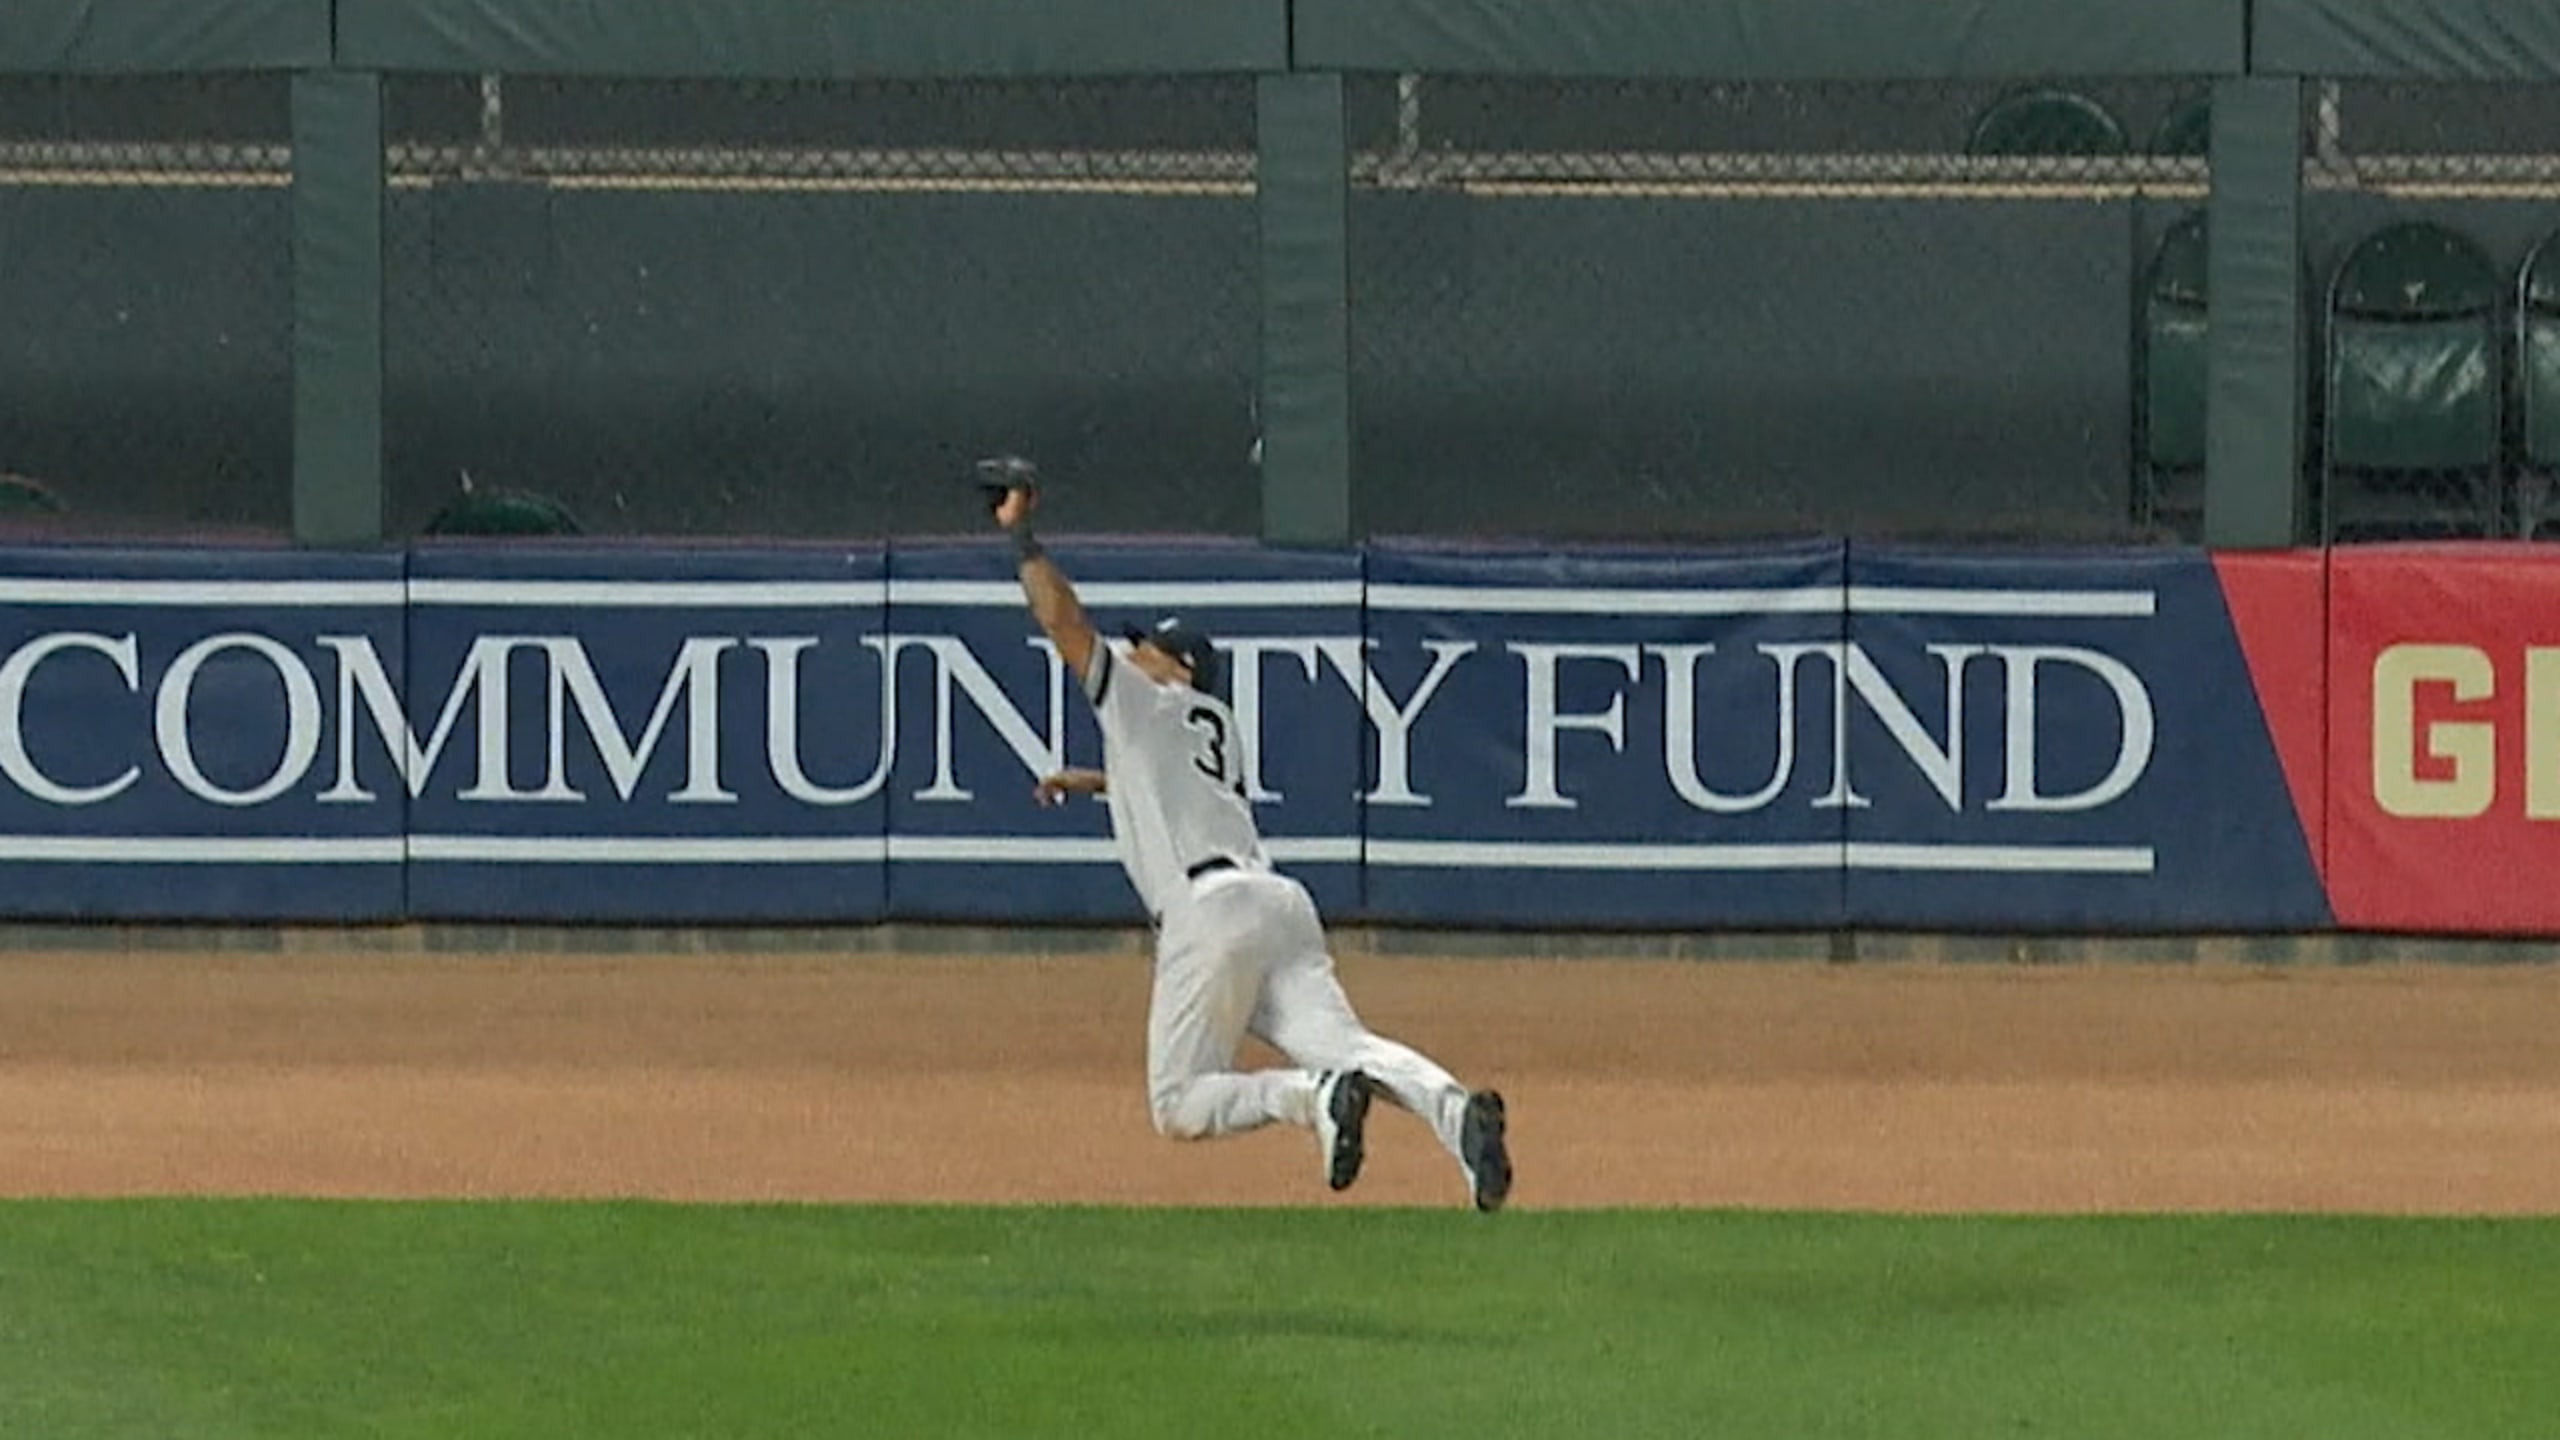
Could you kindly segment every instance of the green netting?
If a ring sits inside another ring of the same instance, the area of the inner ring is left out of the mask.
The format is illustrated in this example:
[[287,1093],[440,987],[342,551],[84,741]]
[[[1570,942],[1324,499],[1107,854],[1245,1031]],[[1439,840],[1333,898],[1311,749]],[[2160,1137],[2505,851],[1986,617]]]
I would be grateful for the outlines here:
[[2193,82],[2055,78],[2034,83],[1711,83],[1570,81],[1426,75],[1400,81],[1394,125],[1359,142],[1351,220],[1353,385],[1362,511],[1372,533],[1447,531],[1621,539],[1788,534],[2119,540],[2158,538],[2137,457],[2140,282],[2167,227],[2203,202],[2209,178],[2201,155],[2146,155],[2125,137],[2152,134],[2196,95]]
[[396,77],[390,87],[391,184],[387,250],[389,510],[395,532],[417,533],[473,483],[549,496],[591,534],[823,537],[960,530],[975,518],[950,507],[948,477],[977,455],[1007,449],[1038,456],[1058,492],[1059,523],[1094,529],[1253,533],[1260,513],[1252,457],[1256,338],[1253,90],[1249,79],[751,84]]
[[126,533],[284,532],[290,517],[289,127],[285,76],[0,78],[0,473],[14,477],[0,497],[14,527],[39,516],[61,531]]

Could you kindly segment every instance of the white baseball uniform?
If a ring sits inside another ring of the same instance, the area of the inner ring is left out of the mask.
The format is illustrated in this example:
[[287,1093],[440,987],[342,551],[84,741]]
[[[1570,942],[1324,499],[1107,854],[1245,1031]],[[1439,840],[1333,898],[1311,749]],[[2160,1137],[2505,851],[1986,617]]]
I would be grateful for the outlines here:
[[[1126,642],[1096,644],[1082,684],[1098,716],[1104,749],[1105,794],[1120,860],[1158,927],[1149,1027],[1149,1102],[1154,1124],[1166,1136],[1188,1139],[1236,1133],[1275,1122],[1314,1125],[1320,1072],[1359,1068],[1399,1104],[1425,1120],[1455,1157],[1468,1093],[1451,1074],[1421,1053],[1365,1029],[1337,980],[1317,911],[1303,885],[1272,870],[1246,797],[1240,732],[1225,701],[1187,685],[1158,683],[1129,661]],[[1247,1033],[1267,1041],[1302,1069],[1250,1072],[1232,1069]]]

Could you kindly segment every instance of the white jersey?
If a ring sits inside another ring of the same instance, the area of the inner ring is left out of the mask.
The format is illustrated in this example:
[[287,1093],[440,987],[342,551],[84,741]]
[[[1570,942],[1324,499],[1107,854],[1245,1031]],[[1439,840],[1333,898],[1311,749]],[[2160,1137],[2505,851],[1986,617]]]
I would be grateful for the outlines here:
[[1104,746],[1105,794],[1120,860],[1151,916],[1161,917],[1172,899],[1186,889],[1199,866],[1223,860],[1250,871],[1269,868],[1245,790],[1243,742],[1230,707],[1217,697],[1184,684],[1156,682],[1128,658],[1128,642],[1115,641],[1095,646],[1082,683],[1097,715]]

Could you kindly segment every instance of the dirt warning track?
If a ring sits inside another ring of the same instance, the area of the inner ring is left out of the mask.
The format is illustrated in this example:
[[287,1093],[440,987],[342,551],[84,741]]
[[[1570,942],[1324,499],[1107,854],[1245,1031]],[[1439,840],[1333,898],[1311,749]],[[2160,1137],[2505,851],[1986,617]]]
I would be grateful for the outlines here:
[[[996,957],[80,953],[0,955],[0,1194],[252,1194],[854,1201],[1461,1205],[1456,1169],[1411,1118],[1384,1111],[1373,1121],[1370,1170],[1348,1196],[1323,1191],[1310,1138],[1289,1130],[1184,1146],[1151,1132],[1142,1093],[1146,961],[1131,955]],[[1960,1211],[2338,1210],[2398,1213],[2560,1213],[2560,969],[2528,966],[1943,965],[1362,957],[1342,966],[1364,1018],[1510,1097],[1521,1207],[1656,1205]]]

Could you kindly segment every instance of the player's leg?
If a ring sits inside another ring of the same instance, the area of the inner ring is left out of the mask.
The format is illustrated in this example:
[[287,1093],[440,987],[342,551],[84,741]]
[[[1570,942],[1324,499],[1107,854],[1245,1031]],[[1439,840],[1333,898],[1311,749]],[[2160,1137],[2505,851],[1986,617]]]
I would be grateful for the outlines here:
[[1316,911],[1303,889],[1291,880],[1257,889],[1268,912],[1262,922],[1275,950],[1250,1028],[1297,1063],[1317,1072],[1357,1069],[1369,1076],[1379,1090],[1428,1123],[1445,1148],[1464,1162],[1463,1142],[1468,1091],[1448,1070],[1414,1048],[1369,1030],[1361,1021],[1337,977]]
[[1247,1131],[1276,1122],[1313,1124],[1317,1088],[1313,1078],[1296,1070],[1238,1072],[1232,1067],[1259,998],[1266,956],[1217,891],[1205,888],[1169,911],[1159,942],[1149,1014],[1148,1075],[1150,1115],[1158,1132],[1176,1139],[1199,1139]]
[[1274,966],[1253,1029],[1302,1064],[1327,1068],[1354,1067],[1398,1103],[1424,1120],[1457,1163],[1475,1209],[1490,1212],[1504,1207],[1513,1182],[1504,1099],[1491,1090],[1469,1091],[1439,1064],[1412,1047],[1371,1031],[1359,1020],[1337,978],[1330,955],[1319,947],[1303,958]]

